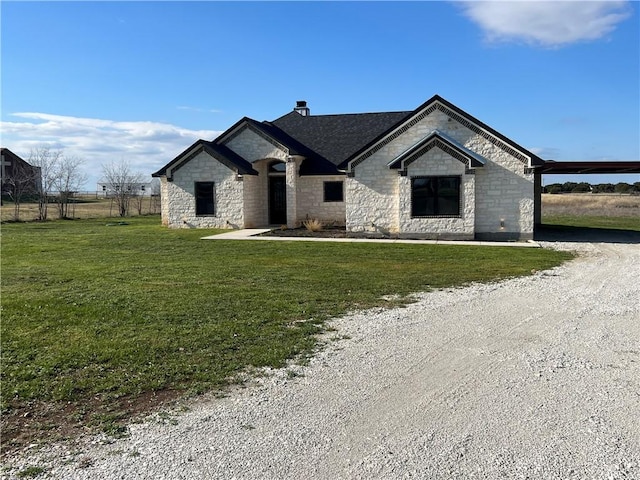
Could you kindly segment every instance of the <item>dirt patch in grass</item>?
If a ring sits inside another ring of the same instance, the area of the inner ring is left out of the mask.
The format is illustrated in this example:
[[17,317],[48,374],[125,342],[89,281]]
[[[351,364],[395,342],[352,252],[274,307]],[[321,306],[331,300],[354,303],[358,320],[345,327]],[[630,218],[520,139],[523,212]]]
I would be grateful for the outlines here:
[[126,425],[132,423],[137,419],[172,403],[185,396],[184,392],[167,389],[167,390],[143,392],[139,395],[106,400],[100,396],[88,397],[79,402],[48,402],[36,400],[15,407],[2,414],[1,423],[3,442],[0,457],[4,459],[17,451],[33,445],[39,445],[62,440],[77,438],[83,434],[104,433],[112,437],[118,437],[126,434]]

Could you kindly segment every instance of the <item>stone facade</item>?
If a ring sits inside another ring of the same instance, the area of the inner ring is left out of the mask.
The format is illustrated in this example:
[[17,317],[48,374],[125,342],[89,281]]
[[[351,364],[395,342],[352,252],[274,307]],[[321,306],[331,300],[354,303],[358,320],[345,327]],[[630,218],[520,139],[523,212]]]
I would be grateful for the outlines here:
[[[467,238],[528,239],[533,237],[533,217],[534,203],[533,174],[525,173],[525,164],[519,159],[437,109],[360,163],[352,167],[352,177],[347,179],[347,194],[346,225],[348,230],[355,232],[380,232],[405,236],[416,236],[438,238]],[[461,214],[459,218],[411,218],[411,177],[422,175],[461,175]],[[443,132],[467,149],[486,158],[486,164],[467,173],[466,165],[437,148],[432,149],[408,167],[406,176],[400,176],[397,171],[388,168],[388,164],[435,130]]]
[[299,176],[299,169],[305,157],[289,155],[288,151],[266,140],[247,127],[225,144],[244,158],[251,159],[258,176],[244,176],[244,192],[245,228],[258,227],[269,225],[268,181],[270,174],[268,170],[270,164],[276,161],[283,161],[287,164],[284,174],[286,181],[287,217],[286,225],[290,228],[299,227],[306,218],[317,218],[326,224],[345,225],[345,202],[324,202],[324,181],[341,181],[345,179],[343,175]]
[[[201,152],[180,168],[174,171],[172,183],[163,179],[161,186],[161,192],[163,201],[162,210],[163,223],[173,228],[191,228],[195,227],[210,228],[244,228],[244,182],[238,177],[236,173],[205,152]],[[215,215],[200,216],[196,215],[194,191],[196,182],[214,182],[215,196]]]
[[245,220],[244,228],[253,228],[263,226],[268,224],[268,209],[267,170],[268,162],[255,162],[253,165],[254,169],[258,171],[259,176],[248,175],[244,176],[244,198]]
[[298,178],[297,199],[298,224],[306,219],[317,219],[326,225],[330,225],[345,226],[346,213],[344,197],[342,202],[324,202],[324,183],[328,181],[339,182],[345,182],[346,176],[326,176],[304,176]]
[[[518,146],[445,102],[437,100],[426,104],[376,142],[373,147],[331,174],[300,175],[300,168],[307,159],[300,155],[293,155],[289,149],[300,151],[299,145],[290,147],[286,136],[271,136],[274,126],[263,128],[255,121],[245,122],[222,135],[218,141],[241,157],[242,161],[225,158],[216,159],[215,155],[224,155],[225,149],[213,149],[214,155],[203,152],[178,158],[165,167],[161,185],[163,224],[173,227],[251,228],[268,226],[270,218],[270,177],[285,177],[286,224],[289,228],[298,227],[306,219],[317,219],[327,225],[345,225],[348,231],[404,237],[454,239],[529,239],[533,237],[535,204],[535,179],[530,163],[531,153],[518,150]],[[413,217],[412,212],[412,180],[418,177],[457,177],[460,181],[459,214]],[[215,183],[215,216],[195,215],[194,185],[202,180]],[[343,201],[325,201],[325,182],[343,182]],[[274,162],[284,162],[284,168],[270,169]],[[406,163],[390,165],[397,158]],[[428,143],[438,134],[438,142]]]
[[246,128],[238,134],[232,137],[229,141],[225,142],[226,146],[247,160],[253,162],[258,160],[271,158],[286,161],[289,155],[288,151],[283,147],[270,142],[249,128]]
[[[475,234],[475,174],[465,174],[465,165],[439,149],[434,148],[410,165],[407,169],[407,176],[398,176],[399,188],[399,206],[398,210],[399,224],[398,232],[404,236],[410,236],[417,235],[424,238],[473,239]],[[419,176],[459,176],[461,180],[460,217],[454,217],[412,218],[411,213],[411,179]]]

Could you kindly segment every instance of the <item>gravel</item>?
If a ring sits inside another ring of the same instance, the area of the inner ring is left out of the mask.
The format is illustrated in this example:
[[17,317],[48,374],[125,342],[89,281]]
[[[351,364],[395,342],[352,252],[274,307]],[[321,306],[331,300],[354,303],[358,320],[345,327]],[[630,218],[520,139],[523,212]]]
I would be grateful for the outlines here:
[[210,397],[150,416],[145,422],[131,425],[127,438],[86,437],[77,442],[24,450],[7,462],[2,478],[12,478],[29,466],[45,469],[39,478],[90,479],[226,479],[451,478],[640,479],[640,244],[545,243],[546,247],[580,250],[580,258],[555,269],[497,283],[440,290],[416,296],[417,302],[403,308],[360,311],[332,321],[336,331],[326,334],[327,345],[307,364],[269,372],[223,398]]

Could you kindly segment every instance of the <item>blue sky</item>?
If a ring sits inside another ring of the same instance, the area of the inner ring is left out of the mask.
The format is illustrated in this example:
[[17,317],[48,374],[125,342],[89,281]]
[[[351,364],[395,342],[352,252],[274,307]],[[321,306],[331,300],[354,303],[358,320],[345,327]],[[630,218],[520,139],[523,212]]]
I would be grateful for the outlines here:
[[[547,160],[640,160],[640,3],[623,1],[512,2],[1,2],[1,144],[27,159],[32,148],[48,146],[85,159],[88,191],[94,189],[104,163],[125,160],[146,176],[159,168],[199,138],[212,139],[245,115],[258,120],[272,120],[292,110],[296,100],[307,100],[313,114],[412,110],[436,93]],[[640,181],[640,175],[621,176],[546,176],[545,183],[582,179],[596,184],[602,181]]]

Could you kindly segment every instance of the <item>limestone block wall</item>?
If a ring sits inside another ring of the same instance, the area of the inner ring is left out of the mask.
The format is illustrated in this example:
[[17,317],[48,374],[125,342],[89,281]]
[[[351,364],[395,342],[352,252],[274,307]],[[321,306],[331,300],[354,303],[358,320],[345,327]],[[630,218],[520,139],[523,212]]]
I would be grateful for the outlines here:
[[161,206],[161,221],[163,226],[169,226],[169,183],[166,177],[161,177],[160,182]]
[[[407,176],[398,176],[399,188],[399,232],[407,236],[417,235],[423,238],[466,239],[474,239],[475,230],[475,174],[465,174],[465,167],[463,163],[437,148],[434,148],[408,166],[407,171]],[[411,213],[411,178],[417,176],[459,176],[461,180],[460,217],[456,218],[437,217],[429,218],[412,218]]]
[[[162,193],[167,202],[163,202],[163,223],[166,216],[168,226],[172,228],[242,228],[244,224],[243,208],[244,188],[244,182],[238,180],[236,173],[203,151],[176,171],[174,171],[172,182],[162,182],[166,189]],[[215,185],[215,216],[196,216],[194,191],[196,182],[206,182],[211,180]]]
[[[475,231],[477,237],[531,238],[533,234],[533,174],[525,174],[525,164],[510,153],[500,148],[445,113],[436,109],[409,129],[359,164],[353,167],[353,177],[347,179],[347,195],[346,224],[349,231],[373,231],[380,229],[395,233],[407,228],[407,224],[400,225],[399,210],[400,209],[397,173],[387,167],[388,163],[414,145],[435,129],[445,133],[467,148],[483,156],[487,161],[483,168],[477,168],[473,181],[475,193]],[[470,194],[471,185],[463,182],[465,195]]]
[[502,155],[497,154],[483,169],[476,174],[476,234],[477,238],[498,239],[533,239],[534,217],[534,174],[524,174],[523,163],[501,151]]
[[298,224],[308,218],[314,218],[320,220],[326,225],[335,225],[344,226],[346,211],[345,202],[324,202],[324,182],[329,181],[346,181],[345,175],[336,175],[334,176],[306,176],[298,177],[297,182],[297,206]]
[[448,117],[438,110],[432,113],[368,158],[353,169],[354,176],[347,180],[347,194],[348,202],[346,212],[346,223],[348,231],[359,232],[366,232],[399,233],[400,229],[398,213],[399,207],[398,172],[387,167],[388,163],[414,145],[436,128],[446,132],[449,127]]
[[253,167],[259,174],[258,176],[253,175],[244,177],[244,213],[245,223],[244,228],[252,228],[264,226],[268,224],[268,199],[267,168],[269,162],[265,161],[254,162]]
[[257,160],[269,158],[286,161],[288,156],[288,152],[276,146],[248,128],[247,128],[229,141],[225,143],[226,146],[248,161],[252,162]]
[[298,226],[297,202],[298,190],[298,183],[299,179],[298,175],[299,171],[299,167],[303,159],[300,157],[295,158],[290,158],[286,165],[286,191],[287,213],[287,228],[294,228]]
[[398,209],[397,171],[388,169],[384,161],[377,161],[364,163],[355,170],[355,176],[346,178],[346,230],[354,232],[364,232],[397,233],[398,229],[397,213]]

